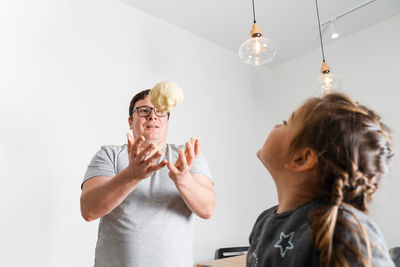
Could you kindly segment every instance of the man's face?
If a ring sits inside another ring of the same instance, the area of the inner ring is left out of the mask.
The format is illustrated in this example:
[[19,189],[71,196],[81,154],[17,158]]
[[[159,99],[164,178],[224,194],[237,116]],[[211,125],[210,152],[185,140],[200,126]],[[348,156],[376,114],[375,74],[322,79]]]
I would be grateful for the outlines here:
[[153,109],[147,117],[142,117],[138,115],[136,108],[143,106],[153,107],[147,95],[145,98],[136,102],[134,107],[134,111],[131,118],[129,118],[129,122],[130,128],[133,132],[134,138],[137,139],[141,135],[145,137],[147,143],[153,142],[160,146],[164,146],[166,142],[166,138],[168,129],[168,116],[162,117],[157,117]]

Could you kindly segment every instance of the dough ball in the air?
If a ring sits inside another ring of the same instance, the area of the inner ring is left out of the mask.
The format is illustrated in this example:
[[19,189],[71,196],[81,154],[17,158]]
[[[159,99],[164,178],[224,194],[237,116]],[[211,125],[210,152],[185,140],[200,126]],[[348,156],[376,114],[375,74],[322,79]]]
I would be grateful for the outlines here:
[[149,98],[151,102],[154,106],[156,108],[162,112],[168,112],[170,111],[183,101],[184,97],[182,89],[178,87],[176,83],[168,81],[158,83],[151,89],[149,94]]

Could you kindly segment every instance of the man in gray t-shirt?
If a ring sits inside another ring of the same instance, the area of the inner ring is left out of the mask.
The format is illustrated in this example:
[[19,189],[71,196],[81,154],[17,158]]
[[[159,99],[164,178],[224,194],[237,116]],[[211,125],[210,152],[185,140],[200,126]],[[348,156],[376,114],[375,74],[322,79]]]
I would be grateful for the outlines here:
[[215,195],[212,178],[205,159],[199,152],[199,140],[193,138],[183,146],[177,146],[166,143],[169,113],[163,113],[154,108],[148,97],[149,90],[145,90],[135,96],[130,103],[128,121],[133,134],[128,136],[128,144],[121,146],[104,146],[95,154],[88,167],[82,184],[81,207],[82,216],[88,221],[100,218],[95,260],[95,267],[112,266],[159,267],[180,266],[185,267],[192,266],[193,220],[193,213],[202,218],[208,219],[212,216],[215,204]]

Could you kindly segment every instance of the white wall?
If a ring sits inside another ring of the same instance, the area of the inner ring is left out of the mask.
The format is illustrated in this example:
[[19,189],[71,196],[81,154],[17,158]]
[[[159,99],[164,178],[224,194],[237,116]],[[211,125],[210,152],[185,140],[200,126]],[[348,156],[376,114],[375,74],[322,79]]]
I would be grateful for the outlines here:
[[1,188],[0,193],[1,213],[0,228],[0,266],[91,266],[93,262],[98,222],[87,223],[81,218],[79,209],[80,185],[88,162],[102,144],[124,144],[127,129],[128,107],[131,97],[139,91],[151,87],[158,81],[169,80],[177,82],[184,89],[185,101],[173,112],[170,122],[169,142],[183,143],[193,136],[202,137],[202,150],[208,159],[215,180],[218,200],[214,217],[209,221],[196,220],[195,261],[211,260],[217,247],[245,245],[256,215],[262,210],[258,200],[265,182],[260,179],[264,171],[255,159],[255,152],[265,134],[260,132],[259,120],[262,116],[254,109],[255,97],[249,88],[252,69],[240,63],[236,54],[139,11],[121,1],[113,0],[89,1],[67,0],[42,0],[36,1],[17,0],[0,2],[0,118],[1,122],[0,139]]
[[[341,38],[325,47],[325,54],[327,62],[333,73],[339,74],[343,81],[342,92],[347,93],[359,102],[368,106],[380,114],[384,122],[390,126],[393,132],[394,148],[397,153],[392,161],[390,173],[382,180],[381,185],[371,206],[370,214],[382,231],[389,247],[400,246],[400,215],[397,211],[397,204],[400,200],[399,194],[400,186],[400,121],[398,117],[400,113],[399,101],[400,97],[400,14],[345,38]],[[255,91],[267,117],[273,119],[269,121],[271,127],[275,123],[288,118],[292,111],[298,107],[307,97],[318,96],[320,92],[314,87],[314,83],[321,67],[321,53],[318,49],[280,65],[271,70],[267,68],[257,70]]]

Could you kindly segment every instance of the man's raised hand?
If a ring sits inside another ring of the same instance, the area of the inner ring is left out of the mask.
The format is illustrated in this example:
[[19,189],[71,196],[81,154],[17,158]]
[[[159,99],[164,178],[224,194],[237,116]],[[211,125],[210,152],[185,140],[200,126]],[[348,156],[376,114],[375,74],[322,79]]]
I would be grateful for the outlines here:
[[185,151],[182,149],[179,150],[179,156],[174,165],[170,162],[168,162],[167,166],[170,170],[169,175],[171,179],[175,182],[182,182],[185,178],[185,176],[189,174],[195,159],[199,153],[200,147],[200,143],[199,139],[191,138],[190,141],[186,142],[186,146]]
[[133,179],[138,179],[140,180],[150,176],[154,172],[160,169],[166,165],[168,161],[164,160],[157,164],[153,164],[162,156],[162,152],[159,149],[152,154],[156,147],[155,144],[152,143],[145,147],[144,146],[145,137],[139,136],[135,141],[132,134],[128,132],[127,136],[128,142],[128,148],[129,162],[128,169],[132,175]]

